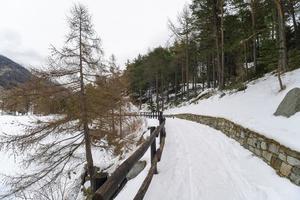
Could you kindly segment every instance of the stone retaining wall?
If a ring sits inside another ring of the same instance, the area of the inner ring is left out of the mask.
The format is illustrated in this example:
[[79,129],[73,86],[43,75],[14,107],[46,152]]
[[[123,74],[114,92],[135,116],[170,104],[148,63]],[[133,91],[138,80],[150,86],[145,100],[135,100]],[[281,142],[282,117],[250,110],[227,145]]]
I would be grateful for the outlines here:
[[300,186],[300,153],[290,149],[273,140],[253,131],[243,127],[233,122],[223,118],[212,117],[208,116],[197,115],[187,114],[180,114],[174,116],[176,117],[192,121],[207,125],[215,129],[219,130],[225,134],[229,137],[237,141],[245,148],[251,151],[255,155],[263,160],[274,169],[275,169],[278,175],[288,178],[290,181],[299,186]]

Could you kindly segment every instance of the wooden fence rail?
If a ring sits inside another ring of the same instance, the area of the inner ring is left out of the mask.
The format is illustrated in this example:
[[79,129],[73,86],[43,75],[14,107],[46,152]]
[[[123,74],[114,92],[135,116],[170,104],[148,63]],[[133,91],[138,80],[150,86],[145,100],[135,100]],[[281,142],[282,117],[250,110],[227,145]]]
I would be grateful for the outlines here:
[[[106,181],[95,193],[93,200],[109,200],[113,199],[124,185],[124,181],[126,184],[126,176],[132,168],[143,156],[148,149],[151,148],[151,167],[146,178],[145,179],[142,185],[135,196],[134,200],[142,200],[149,186],[151,181],[154,174],[157,174],[157,162],[160,161],[164,146],[166,134],[165,129],[165,118],[163,118],[162,112],[158,112],[154,113],[140,113],[141,117],[142,116],[153,118],[157,118],[161,124],[156,127],[150,127],[150,136],[128,159],[124,161]],[[156,138],[158,137],[160,138],[160,142],[159,149],[156,148]]]
[[149,117],[147,118],[153,118],[157,119],[162,118],[163,115],[162,112],[157,112],[159,111],[155,112],[141,112],[140,111],[139,116]]

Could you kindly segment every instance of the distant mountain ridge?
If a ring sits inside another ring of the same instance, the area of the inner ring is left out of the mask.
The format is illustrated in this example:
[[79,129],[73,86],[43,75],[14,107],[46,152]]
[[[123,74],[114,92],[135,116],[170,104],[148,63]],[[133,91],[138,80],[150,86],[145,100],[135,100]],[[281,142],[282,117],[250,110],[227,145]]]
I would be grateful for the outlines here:
[[31,76],[31,72],[19,64],[6,57],[2,55],[0,55],[0,88],[8,89],[9,88],[25,82],[29,80]]

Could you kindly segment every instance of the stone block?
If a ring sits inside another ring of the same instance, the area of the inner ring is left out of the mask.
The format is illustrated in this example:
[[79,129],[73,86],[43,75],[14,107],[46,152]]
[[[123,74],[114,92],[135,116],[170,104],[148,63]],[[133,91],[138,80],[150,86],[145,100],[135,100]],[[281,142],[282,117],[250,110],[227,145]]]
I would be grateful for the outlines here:
[[260,149],[260,141],[257,140],[257,138],[253,138],[253,146],[256,148]]
[[263,151],[262,153],[262,157],[268,162],[270,163],[271,162],[272,154],[266,151]]
[[285,153],[285,147],[281,146],[279,149],[279,153]]
[[293,173],[291,173],[290,178],[290,180],[296,184],[296,185],[300,186],[300,176]]
[[275,170],[279,170],[282,164],[282,161],[278,158],[273,156],[271,159],[271,165]]
[[290,175],[292,168],[293,167],[283,162],[282,163],[282,164],[280,168],[280,172],[283,176],[288,177]]
[[268,148],[270,152],[275,153],[273,154],[278,154],[279,152],[279,145],[277,145],[273,143],[272,142],[269,146],[269,148]]
[[248,138],[247,143],[251,146],[256,148],[257,146],[257,139],[255,138]]
[[297,166],[292,168],[292,172],[297,175],[300,176],[300,166]]
[[286,160],[286,155],[282,153],[279,153],[279,159],[280,159],[285,162],[286,162],[287,158]]
[[241,138],[245,138],[245,133],[242,131],[240,135]]
[[267,143],[265,142],[261,142],[261,149],[266,150],[267,150]]
[[290,165],[295,166],[300,165],[300,160],[290,156],[287,156],[287,161]]
[[287,155],[288,155],[295,158],[300,159],[300,154],[297,152],[289,149],[285,149]]
[[257,156],[261,156],[261,150],[257,149],[255,149],[254,152]]
[[254,153],[255,151],[254,152],[255,149],[251,146],[249,146],[249,150]]
[[246,149],[249,149],[249,145],[245,142],[242,146]]
[[261,143],[262,142],[265,140],[261,137],[258,137],[258,139]]
[[247,140],[247,144],[251,146],[253,146],[253,139],[252,138],[248,138]]
[[238,141],[242,146],[244,144],[244,140],[242,139],[238,139]]

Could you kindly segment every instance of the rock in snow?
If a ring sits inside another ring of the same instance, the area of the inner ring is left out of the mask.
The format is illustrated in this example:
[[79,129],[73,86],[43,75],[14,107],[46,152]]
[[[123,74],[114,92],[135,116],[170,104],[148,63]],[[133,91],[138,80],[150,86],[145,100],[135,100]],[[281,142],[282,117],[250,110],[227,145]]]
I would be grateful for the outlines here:
[[280,104],[277,110],[274,114],[276,116],[282,116],[289,117],[300,111],[300,88],[295,88],[291,90],[290,90],[287,94],[283,100]]
[[147,161],[138,161],[129,172],[126,177],[129,180],[134,178],[145,168],[147,163],[145,162]]

